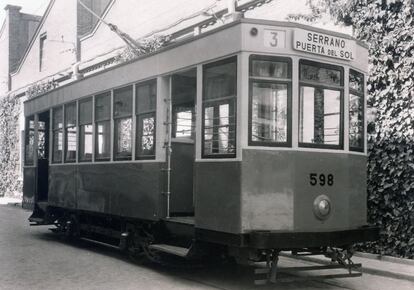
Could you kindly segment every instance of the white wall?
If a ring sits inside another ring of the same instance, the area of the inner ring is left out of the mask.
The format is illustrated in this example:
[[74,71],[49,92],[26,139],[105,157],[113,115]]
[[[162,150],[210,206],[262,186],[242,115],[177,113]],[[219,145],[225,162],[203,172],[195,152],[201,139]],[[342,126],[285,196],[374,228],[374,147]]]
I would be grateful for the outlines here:
[[[38,81],[48,76],[53,75],[65,69],[70,69],[71,65],[76,61],[76,55],[74,50],[76,42],[76,0],[56,0],[52,5],[49,13],[44,20],[38,33],[34,35],[34,40],[31,45],[20,66],[12,76],[12,90],[16,90]],[[45,43],[45,59],[43,67],[41,71],[39,69],[39,48],[40,42],[39,38],[43,33],[47,33],[47,40]]]

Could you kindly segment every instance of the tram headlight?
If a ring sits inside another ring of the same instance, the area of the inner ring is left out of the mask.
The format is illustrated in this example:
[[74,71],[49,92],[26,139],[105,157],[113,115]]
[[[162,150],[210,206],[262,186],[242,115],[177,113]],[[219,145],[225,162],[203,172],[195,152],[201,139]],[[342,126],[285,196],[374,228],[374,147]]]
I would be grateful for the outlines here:
[[331,212],[331,202],[329,198],[325,195],[320,195],[315,199],[313,204],[314,208],[314,213],[317,218],[321,220],[323,220],[327,218]]

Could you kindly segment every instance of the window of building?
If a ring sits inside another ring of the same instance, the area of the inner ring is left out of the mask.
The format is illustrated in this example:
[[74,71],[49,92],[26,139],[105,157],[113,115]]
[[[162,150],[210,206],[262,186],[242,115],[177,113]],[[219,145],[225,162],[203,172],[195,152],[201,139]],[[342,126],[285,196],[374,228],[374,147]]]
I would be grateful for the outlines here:
[[45,33],[41,35],[39,41],[39,71],[45,70],[44,69],[46,57],[46,43],[47,37],[46,33]]
[[274,146],[290,146],[291,142],[291,116],[291,60],[287,58],[281,58],[265,56],[256,56],[250,57],[250,104],[249,145]]
[[128,86],[126,87],[114,90],[114,109],[113,113],[114,123],[114,160],[130,160],[132,156],[132,108],[133,86]]
[[77,115],[76,102],[75,102],[65,105],[65,162],[76,162],[77,142]]
[[111,133],[111,92],[106,92],[95,97],[95,125],[96,129],[95,138],[95,160],[99,161],[110,160]]
[[92,97],[84,100],[79,101],[79,161],[81,162],[92,161],[93,135],[92,114],[93,103],[92,105]]
[[343,69],[339,67],[315,62],[300,60],[300,84],[299,137],[299,145],[303,147],[313,147],[338,149],[343,148]]
[[63,112],[62,107],[57,107],[52,109],[52,141],[53,139],[52,162],[55,163],[60,163],[62,162],[63,146]]
[[26,118],[25,133],[25,165],[34,165],[34,116],[29,116],[31,117]]
[[349,144],[350,150],[364,152],[364,76],[363,74],[353,70],[350,70],[349,79]]
[[136,159],[148,159],[155,158],[155,143],[156,121],[156,109],[157,83],[155,79],[151,81],[136,85],[136,133]]
[[203,112],[202,137],[203,147],[202,151],[203,157],[211,158],[220,157],[236,157],[236,124],[237,72],[237,57],[233,57],[228,59],[206,65],[203,68]]

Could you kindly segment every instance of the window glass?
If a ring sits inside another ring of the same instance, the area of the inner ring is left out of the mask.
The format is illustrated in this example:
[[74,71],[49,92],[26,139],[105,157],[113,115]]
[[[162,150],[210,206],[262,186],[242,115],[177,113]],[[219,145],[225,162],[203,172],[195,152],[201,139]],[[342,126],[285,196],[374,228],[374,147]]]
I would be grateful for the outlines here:
[[138,133],[137,135],[136,154],[137,158],[143,158],[153,156],[155,155],[155,114],[148,114],[146,115],[139,115],[137,118],[137,129]]
[[127,87],[115,90],[114,91],[114,118],[129,116],[132,114],[132,93],[133,95],[132,85]]
[[349,81],[349,89],[350,93],[349,98],[349,142],[350,150],[355,151],[364,151],[364,77],[362,73],[357,72],[353,70],[350,70]]
[[306,86],[301,86],[300,93],[300,123],[299,142],[302,143],[321,144],[328,145],[340,145],[341,121],[341,92],[338,90],[334,90],[318,88]]
[[194,125],[193,110],[193,106],[176,106],[175,108],[174,106],[173,119],[173,137],[176,138],[193,138]]
[[136,115],[137,113],[136,122],[136,150],[135,148],[136,159],[144,159],[155,158],[155,143],[156,121],[155,114],[156,108],[157,88],[157,84],[156,80],[151,80],[151,81],[136,85]]
[[34,163],[34,116],[29,116],[31,117],[26,118],[25,135],[25,165],[33,165]]
[[81,125],[80,128],[79,152],[79,160],[82,161],[90,161],[92,160],[93,132],[93,128],[92,124],[87,124],[89,125]]
[[53,108],[52,113],[53,118],[52,127],[53,131],[52,132],[52,162],[54,163],[58,163],[62,162],[63,152],[63,111],[62,107],[55,107],[57,108]]
[[123,118],[115,120],[115,138],[114,142],[115,152],[115,159],[119,160],[122,159],[130,159],[132,155],[132,118]]
[[65,127],[71,127],[76,126],[76,102],[73,103],[65,105]]
[[306,81],[317,82],[326,85],[342,85],[343,83],[341,70],[337,69],[333,69],[315,65],[301,64],[300,67],[300,81]]
[[62,107],[58,107],[53,109],[53,129],[56,129],[63,128],[63,112]]
[[110,158],[110,146],[111,125],[110,121],[103,121],[96,123],[96,128],[95,159],[98,160],[109,160]]
[[38,123],[38,148],[37,146],[38,152],[38,159],[46,159],[48,158],[47,154],[48,150],[46,147],[47,147],[46,138],[48,128],[46,128],[46,122],[44,121],[39,120]]
[[204,66],[204,73],[203,88],[204,86],[203,99],[203,153],[204,157],[236,157],[236,104],[237,66],[237,57],[228,59]]
[[92,122],[92,98],[88,98],[87,100],[83,100],[79,102],[79,124],[82,125],[87,124],[91,124]]
[[52,162],[55,163],[60,163],[62,162],[63,142],[63,129],[53,130],[53,143]]
[[215,66],[209,65],[204,69],[204,86],[205,92],[203,96],[204,100],[218,99],[228,97],[234,97],[236,94],[236,84],[237,68],[236,61],[226,62],[221,64],[213,65]]
[[280,142],[284,143],[288,141],[288,84],[283,84],[267,83],[253,82],[252,87],[251,122],[251,140],[258,142],[271,142],[276,143]]
[[286,78],[290,77],[288,73],[288,62],[274,61],[257,59],[253,59],[251,63],[251,76],[262,77],[282,78]]
[[156,107],[156,80],[141,84],[136,85],[136,93],[137,97],[136,106],[136,112],[139,113],[145,113],[151,111],[155,111]]
[[95,121],[109,120],[111,116],[111,94],[110,92],[106,92],[95,97]]
[[[309,61],[300,61],[300,87],[299,140],[300,146],[340,149],[343,145],[343,115],[342,111],[343,105],[343,71],[340,67]],[[331,88],[334,86],[338,88]]]
[[350,70],[349,81],[349,85],[350,89],[363,94],[364,92],[364,78],[363,74],[352,70]]
[[76,110],[76,102],[69,104],[65,105],[65,158],[65,162],[72,162],[76,161],[77,141],[77,132],[76,121],[77,117]]

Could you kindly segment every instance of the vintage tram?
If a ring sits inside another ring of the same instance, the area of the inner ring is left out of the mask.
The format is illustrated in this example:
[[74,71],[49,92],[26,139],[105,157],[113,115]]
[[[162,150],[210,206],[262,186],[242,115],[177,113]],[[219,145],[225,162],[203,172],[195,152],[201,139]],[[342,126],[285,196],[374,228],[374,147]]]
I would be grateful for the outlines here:
[[144,252],[149,258],[158,259],[162,253],[187,257],[199,257],[212,249],[244,261],[268,261],[275,268],[279,251],[332,253],[331,248],[342,249],[334,254],[339,262],[350,258],[352,244],[377,239],[377,229],[366,225],[366,150],[365,87],[368,51],[364,44],[348,36],[298,24],[248,19],[240,19],[208,32],[178,41],[155,52],[84,77],[25,102],[26,129],[24,179],[24,201],[34,207],[30,222],[39,225],[56,225],[56,231],[120,247],[133,254]]

